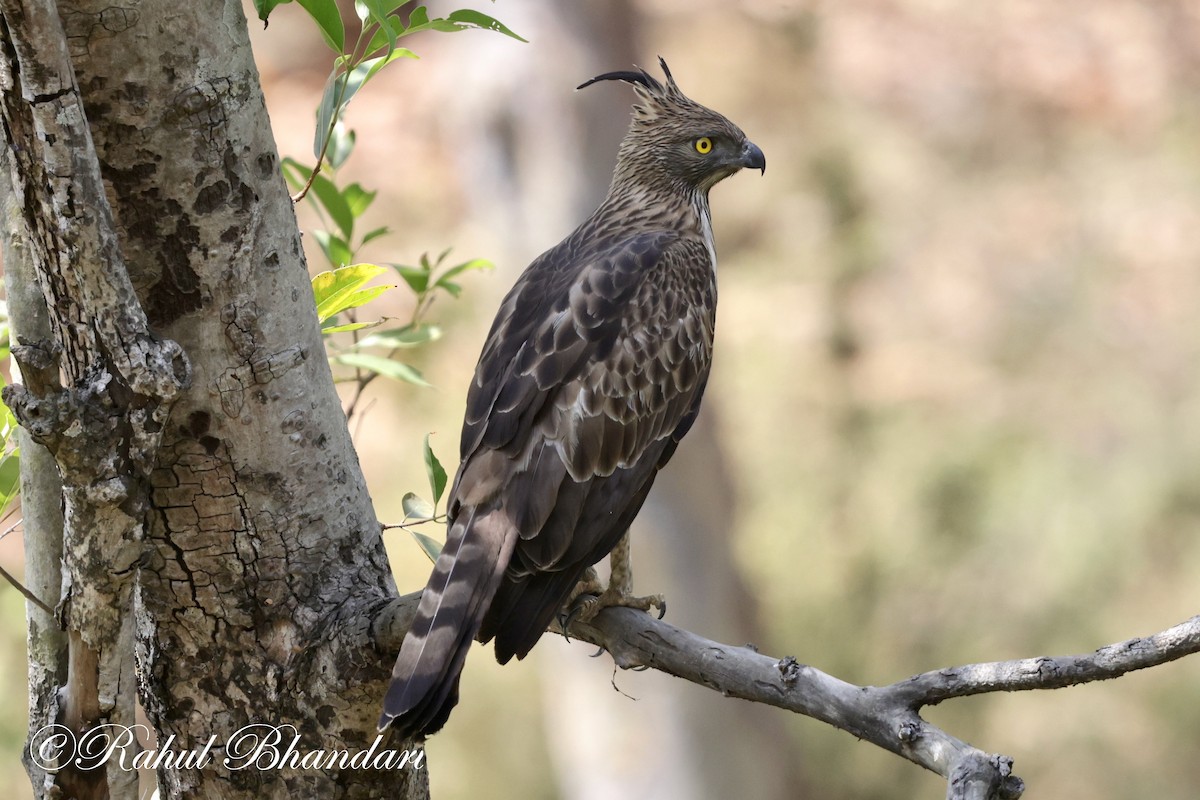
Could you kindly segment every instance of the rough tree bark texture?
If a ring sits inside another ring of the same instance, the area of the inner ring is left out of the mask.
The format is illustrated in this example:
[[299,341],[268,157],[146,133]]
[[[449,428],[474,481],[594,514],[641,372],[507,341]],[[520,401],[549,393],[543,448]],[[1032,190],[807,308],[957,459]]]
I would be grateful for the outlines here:
[[[52,455],[23,428],[17,432],[21,458],[21,488],[26,588],[39,598],[58,598],[61,593],[61,570],[63,537],[62,486]],[[20,209],[13,205],[17,196],[10,186],[11,158],[8,149],[0,150],[0,196],[6,201],[1,215],[5,223],[0,231],[0,250],[3,254],[6,296],[11,325],[28,339],[48,342],[52,337],[47,309],[37,281],[27,242],[29,238]],[[53,696],[65,679],[68,660],[68,644],[66,635],[53,616],[33,603],[27,603],[30,712],[29,729],[35,732],[55,722]],[[36,763],[26,758],[25,764],[35,785],[44,784],[47,775]]]
[[[64,3],[3,1],[3,113],[17,203],[5,202],[6,230],[14,208],[33,231],[33,260],[61,352],[42,340],[24,351],[28,390],[18,391],[19,418],[54,449],[65,482],[67,567],[61,607],[72,641],[69,687],[57,709],[53,692],[36,693],[37,715],[82,728],[104,721],[131,722],[129,651],[137,649],[137,690],[161,743],[173,735],[172,750],[199,749],[215,734],[212,762],[205,769],[158,768],[164,797],[427,797],[424,772],[411,770],[231,769],[222,764],[231,735],[252,723],[296,726],[300,751],[368,749],[391,656],[374,650],[372,623],[396,593],[373,512],[323,353],[298,232],[266,116],[240,2],[153,0]],[[110,763],[107,781],[85,774],[71,790],[81,796],[130,791]],[[56,387],[56,358],[67,376],[67,387]]]

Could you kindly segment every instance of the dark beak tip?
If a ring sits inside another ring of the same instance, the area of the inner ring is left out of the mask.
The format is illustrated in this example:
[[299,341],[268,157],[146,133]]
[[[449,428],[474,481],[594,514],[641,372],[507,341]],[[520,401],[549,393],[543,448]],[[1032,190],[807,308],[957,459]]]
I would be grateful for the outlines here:
[[765,156],[760,148],[751,142],[747,142],[744,147],[743,154],[743,163],[746,167],[760,169],[761,174],[765,174],[766,161]]

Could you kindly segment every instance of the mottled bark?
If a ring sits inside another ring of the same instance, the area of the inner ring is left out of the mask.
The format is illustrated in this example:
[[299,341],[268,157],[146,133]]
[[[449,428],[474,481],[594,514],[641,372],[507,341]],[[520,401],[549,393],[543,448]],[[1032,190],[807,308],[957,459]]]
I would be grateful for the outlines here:
[[[62,486],[52,455],[23,428],[17,434],[21,457],[21,489],[25,565],[24,580],[26,588],[43,603],[53,604],[61,594],[61,570],[63,539]],[[29,237],[10,182],[10,150],[0,150],[0,195],[6,204],[2,216],[6,223],[0,231],[8,309],[12,327],[34,341],[50,341],[52,337],[48,314],[26,243]],[[56,691],[65,681],[68,660],[67,636],[54,616],[33,603],[26,603],[27,644],[29,655],[29,730],[38,731],[55,722]],[[45,786],[49,775],[26,751],[24,761],[34,786]]]
[[[161,765],[157,776],[164,797],[419,797],[427,794],[423,770],[295,766],[237,769],[226,762],[246,725],[294,726],[300,755],[320,750],[362,751],[370,747],[389,658],[373,646],[375,616],[396,594],[376,522],[325,359],[294,214],[281,177],[239,2],[80,2],[71,6],[4,0],[3,109],[5,145],[12,150],[13,201],[4,204],[28,226],[30,258],[48,305],[53,336],[18,350],[27,387],[9,393],[22,424],[53,452],[64,481],[66,567],[60,602],[72,647],[62,709],[53,707],[55,692],[37,693],[38,719],[53,719],[81,733],[103,722],[132,723],[133,652],[137,659],[137,689],[159,741],[175,751],[198,751],[215,736],[208,766]],[[134,773],[109,763],[106,769],[60,773],[50,779],[77,796],[131,796]],[[62,667],[39,663],[43,675]]]

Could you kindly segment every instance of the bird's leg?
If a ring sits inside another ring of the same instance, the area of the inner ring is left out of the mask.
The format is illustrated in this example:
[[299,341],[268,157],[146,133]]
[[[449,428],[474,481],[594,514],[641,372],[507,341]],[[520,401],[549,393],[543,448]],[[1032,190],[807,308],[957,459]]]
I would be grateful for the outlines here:
[[573,589],[564,605],[565,609],[570,610],[573,606],[577,598],[582,595],[598,595],[602,593],[605,588],[600,582],[596,571],[594,567],[588,567],[583,576]]
[[597,596],[590,596],[577,599],[584,593],[578,591],[568,618],[588,622],[605,607],[615,606],[635,608],[648,612],[652,606],[659,609],[659,619],[665,614],[665,600],[661,594],[638,597],[632,595],[632,572],[630,560],[629,532],[626,532],[612,551],[610,557],[611,571],[608,586]]

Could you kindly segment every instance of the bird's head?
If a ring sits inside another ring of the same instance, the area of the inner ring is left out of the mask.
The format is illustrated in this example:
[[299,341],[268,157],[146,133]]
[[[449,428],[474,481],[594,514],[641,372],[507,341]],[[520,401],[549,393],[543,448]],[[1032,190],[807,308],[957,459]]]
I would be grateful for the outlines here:
[[611,80],[623,81],[632,85],[641,102],[635,105],[632,123],[620,149],[614,184],[624,180],[642,182],[665,179],[705,193],[715,184],[743,168],[756,168],[765,173],[765,158],[760,148],[748,140],[743,132],[724,116],[693,101],[681,92],[664,60],[660,57],[659,62],[666,77],[665,85],[644,70],[609,72],[588,80],[577,88],[581,89],[597,82]]

